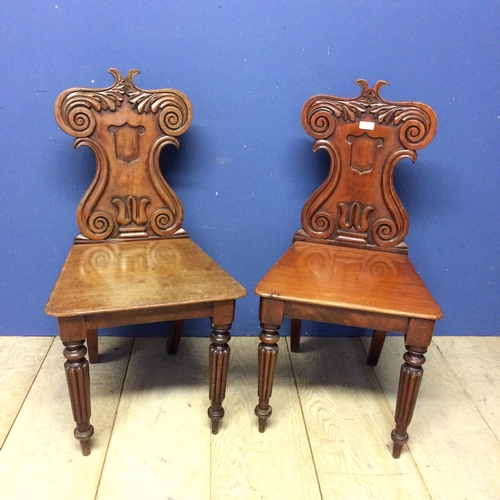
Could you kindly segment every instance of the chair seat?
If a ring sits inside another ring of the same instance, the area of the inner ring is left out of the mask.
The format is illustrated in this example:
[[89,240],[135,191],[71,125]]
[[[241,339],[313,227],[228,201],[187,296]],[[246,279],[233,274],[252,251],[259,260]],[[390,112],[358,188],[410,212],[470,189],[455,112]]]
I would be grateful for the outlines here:
[[327,244],[296,241],[262,279],[255,289],[255,293],[261,297],[287,301],[409,317],[435,320],[442,318],[442,312],[406,255],[382,251],[360,249]]
[[246,294],[245,289],[228,274],[189,238],[177,238],[142,241],[105,242],[98,244],[77,243],[72,247],[46,307],[46,313],[58,317],[65,317],[91,314],[129,311],[221,301],[238,299]]

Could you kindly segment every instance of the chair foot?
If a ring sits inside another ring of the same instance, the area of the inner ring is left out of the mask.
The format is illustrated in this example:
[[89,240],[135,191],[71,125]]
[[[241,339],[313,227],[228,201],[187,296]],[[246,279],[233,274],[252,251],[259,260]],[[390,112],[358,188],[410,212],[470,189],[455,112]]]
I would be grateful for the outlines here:
[[391,438],[393,442],[393,450],[392,454],[393,458],[397,459],[400,458],[403,446],[407,443],[409,438],[408,434],[402,435],[404,436],[399,435],[393,430],[391,434]]
[[258,405],[256,406],[255,410],[255,414],[258,418],[258,426],[260,434],[265,432],[266,424],[267,419],[271,416],[272,412],[272,408],[271,406],[267,404],[267,408],[263,409]]
[[213,408],[213,406],[208,409],[208,415],[211,421],[211,432],[213,435],[217,435],[219,431],[219,424],[223,417],[225,413],[223,408],[221,406],[218,410]]
[[94,427],[88,422],[81,424],[77,424],[74,433],[75,438],[80,441],[82,455],[86,456],[90,455],[90,439],[94,433]]

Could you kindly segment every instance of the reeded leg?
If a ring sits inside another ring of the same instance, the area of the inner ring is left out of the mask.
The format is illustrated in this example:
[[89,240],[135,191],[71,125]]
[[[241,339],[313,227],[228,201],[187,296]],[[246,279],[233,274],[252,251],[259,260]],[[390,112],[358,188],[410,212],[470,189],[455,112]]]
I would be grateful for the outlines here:
[[290,346],[292,352],[299,352],[300,344],[300,336],[302,323],[302,319],[296,319],[292,318],[290,326],[290,340],[291,348]]
[[209,397],[211,401],[211,405],[208,411],[208,415],[211,420],[212,430],[212,434],[217,434],[219,429],[219,423],[224,415],[224,409],[222,406],[222,402],[225,396],[230,350],[228,343],[231,337],[228,331],[232,324],[227,325],[212,325],[213,330],[210,337],[212,342],[209,349],[209,370],[210,374],[209,389]]
[[88,354],[89,362],[93,364],[98,362],[99,355],[98,348],[98,329],[91,327],[87,327],[86,333],[87,337],[87,342]]
[[261,342],[258,349],[258,362],[259,366],[258,383],[258,391],[259,403],[255,409],[255,413],[258,418],[259,424],[259,432],[264,432],[267,418],[271,415],[272,409],[269,404],[269,400],[271,396],[274,377],[274,373],[277,359],[279,334],[278,333],[279,325],[268,325],[261,323],[262,330],[260,334],[260,338]]
[[181,337],[183,328],[184,320],[174,320],[171,326],[171,330],[170,334],[167,339],[167,351],[168,355],[177,353]]
[[90,399],[90,386],[89,365],[85,357],[87,350],[84,344],[84,340],[63,342],[65,347],[64,351],[64,355],[67,360],[64,365],[65,369],[74,419],[77,425],[74,432],[75,438],[79,440],[81,445],[82,453],[85,457],[90,454],[90,448],[89,441],[94,432],[93,426],[89,422],[91,414]]
[[383,348],[387,332],[379,330],[374,330],[369,350],[367,357],[367,364],[374,366],[377,365]]
[[411,346],[406,346],[407,351],[404,356],[404,363],[401,368],[396,408],[395,416],[396,428],[392,431],[391,436],[394,443],[393,448],[393,458],[400,458],[403,445],[408,441],[407,429],[411,421],[413,414],[423,374],[422,366],[425,361],[424,355],[427,350],[427,347]]

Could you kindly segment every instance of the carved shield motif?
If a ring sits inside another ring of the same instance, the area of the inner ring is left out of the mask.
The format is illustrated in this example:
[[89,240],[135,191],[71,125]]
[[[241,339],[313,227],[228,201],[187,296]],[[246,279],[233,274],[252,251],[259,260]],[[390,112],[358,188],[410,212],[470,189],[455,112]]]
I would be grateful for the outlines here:
[[110,126],[108,130],[114,137],[116,158],[129,164],[137,160],[140,155],[140,136],[144,134],[145,130],[142,126],[135,127],[131,126],[126,122],[123,126]]

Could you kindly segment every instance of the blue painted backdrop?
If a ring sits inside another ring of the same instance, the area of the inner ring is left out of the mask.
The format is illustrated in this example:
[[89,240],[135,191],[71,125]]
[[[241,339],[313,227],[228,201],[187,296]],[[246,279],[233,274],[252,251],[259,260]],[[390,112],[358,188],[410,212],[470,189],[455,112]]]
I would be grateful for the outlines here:
[[[104,2],[97,1],[35,0],[2,4],[0,103],[0,270],[0,335],[51,335],[57,332],[55,320],[44,315],[44,306],[76,232],[75,208],[94,175],[94,158],[89,150],[72,151],[72,139],[59,130],[53,118],[53,101],[62,90],[72,86],[106,87],[113,82],[107,68],[140,69],[135,83],[142,88],[174,87],[186,93],[195,106],[192,128],[181,138],[181,151],[166,151],[162,156],[164,174],[185,205],[185,226],[194,240],[248,289],[249,295],[238,303],[233,335],[258,334],[256,283],[288,246],[300,223],[300,208],[326,175],[326,153],[311,154],[312,139],[301,129],[300,112],[305,100],[318,92],[350,97],[358,95],[357,78],[391,83],[381,93],[389,100],[419,100],[432,105],[439,117],[439,131],[433,143],[419,154],[418,164],[402,163],[396,173],[397,189],[410,215],[411,227],[407,240],[412,260],[443,309],[446,318],[438,323],[436,334],[499,335],[499,252],[500,6],[497,0],[413,1],[406,0],[236,1],[187,0],[172,2],[155,0]],[[353,334],[357,331],[307,324],[307,333]],[[159,334],[161,327],[122,329],[119,333]],[[191,334],[207,332],[208,324],[192,321],[186,328]]]

